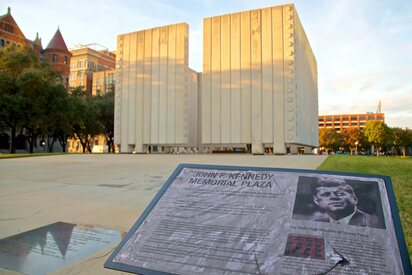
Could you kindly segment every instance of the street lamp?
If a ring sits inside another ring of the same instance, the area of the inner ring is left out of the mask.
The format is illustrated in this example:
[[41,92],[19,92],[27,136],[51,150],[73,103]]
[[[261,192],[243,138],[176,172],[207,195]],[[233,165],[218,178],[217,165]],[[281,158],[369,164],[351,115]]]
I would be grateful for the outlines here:
[[358,145],[358,141],[356,141],[355,144],[356,148],[355,146],[355,155],[358,155],[357,147]]

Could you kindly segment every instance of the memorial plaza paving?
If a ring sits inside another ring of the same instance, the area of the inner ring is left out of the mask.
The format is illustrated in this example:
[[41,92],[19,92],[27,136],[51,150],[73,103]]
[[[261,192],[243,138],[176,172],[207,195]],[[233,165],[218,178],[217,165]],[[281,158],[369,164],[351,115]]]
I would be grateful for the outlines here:
[[[144,155],[140,154],[118,154],[114,155],[104,154],[75,154],[71,155],[63,155],[9,159],[0,159],[0,239],[60,221],[73,224],[90,225],[127,232],[173,171],[181,163],[247,166],[283,168],[316,169],[326,158],[326,156],[310,155],[289,155],[285,156],[234,154],[181,154],[177,155],[165,154]],[[77,262],[59,269],[51,274],[120,274],[120,272],[104,269],[103,264],[116,246],[112,246]],[[0,274],[17,274],[12,272],[0,268]]]

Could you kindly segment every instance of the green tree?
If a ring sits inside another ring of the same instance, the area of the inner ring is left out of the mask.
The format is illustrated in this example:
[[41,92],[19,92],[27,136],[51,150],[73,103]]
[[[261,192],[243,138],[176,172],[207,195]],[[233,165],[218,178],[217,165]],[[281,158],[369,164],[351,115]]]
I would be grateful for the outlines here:
[[344,143],[344,144],[348,146],[350,150],[350,153],[352,156],[354,148],[355,149],[359,147],[362,140],[362,133],[360,129],[353,127],[349,127],[351,128],[344,129],[342,132],[342,136]]
[[54,143],[58,141],[62,148],[62,151],[65,152],[66,147],[68,138],[74,135],[73,129],[74,117],[74,109],[72,100],[69,96],[65,88],[61,85],[58,85],[51,87],[47,90],[48,104],[49,105],[46,111],[44,127],[44,132],[47,134],[48,140],[47,144],[49,152],[52,152]]
[[30,68],[26,69],[18,76],[17,80],[18,86],[24,102],[24,119],[23,124],[29,143],[29,150],[31,154],[33,151],[34,143],[38,135],[45,134],[45,123],[49,116],[48,109],[52,104],[51,99],[54,98],[49,96],[48,92],[52,90],[55,91],[54,87],[60,85],[55,82],[56,74],[47,63],[43,63],[42,65],[35,68]]
[[406,129],[396,128],[392,128],[392,144],[395,148],[396,152],[396,156],[398,154],[399,148],[401,152],[402,150],[402,154],[405,158],[406,154],[406,147],[412,145],[412,133]]
[[102,96],[96,96],[95,98],[97,102],[98,108],[98,119],[102,127],[102,133],[105,137],[108,148],[108,152],[114,153],[114,92],[113,90]]
[[376,154],[378,157],[381,149],[381,148],[387,144],[390,130],[389,128],[384,122],[380,121],[369,121],[365,124],[364,133],[370,143],[375,145]]
[[337,150],[342,140],[342,134],[338,133],[336,129],[331,129],[327,128],[329,129],[320,129],[319,132],[319,143],[320,147],[324,147],[326,153],[329,154],[330,149],[331,150]]
[[83,148],[83,153],[87,151],[91,154],[92,150],[91,144],[94,136],[98,135],[103,132],[101,123],[98,119],[98,105],[95,100],[92,96],[87,94],[85,90],[81,86],[73,90],[71,94],[73,105],[73,128],[74,136],[78,138]]
[[12,44],[0,49],[0,122],[10,128],[11,140],[10,153],[15,153],[16,149],[16,136],[18,131],[22,132],[27,117],[25,114],[27,101],[25,101],[24,94],[21,93],[19,78],[23,72],[27,71],[39,66],[39,61],[33,50],[27,47],[18,47]]

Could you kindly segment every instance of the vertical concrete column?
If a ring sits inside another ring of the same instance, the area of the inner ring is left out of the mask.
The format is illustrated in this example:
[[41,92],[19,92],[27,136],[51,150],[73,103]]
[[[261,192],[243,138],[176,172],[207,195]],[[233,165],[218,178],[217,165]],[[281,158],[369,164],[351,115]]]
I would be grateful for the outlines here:
[[143,139],[144,107],[144,63],[144,48],[145,32],[137,32],[137,52],[136,57],[137,55],[136,68],[136,100],[135,104],[136,108],[135,143],[135,152],[142,153],[144,152],[143,143]]
[[231,103],[230,110],[230,131],[231,143],[241,143],[241,77],[241,39],[240,41],[241,33],[241,13],[235,13],[231,14],[230,43],[230,95],[231,95],[230,99]]
[[262,143],[273,143],[273,123],[274,117],[273,94],[273,68],[272,33],[272,13],[271,8],[266,8],[261,10],[261,31],[262,50],[261,48],[262,56]]
[[123,37],[124,36],[120,35],[117,38],[117,42],[116,65],[116,84],[117,92],[115,92],[115,101],[114,124],[114,143],[116,144],[120,144],[121,142],[121,99],[122,95],[121,91],[122,87],[122,73],[121,73],[123,50]]
[[[151,113],[152,99],[151,97],[152,85],[152,34],[153,30],[151,29],[149,30],[145,30],[144,33],[145,38],[144,43],[144,66],[143,75],[144,73],[143,80],[143,117],[144,115],[143,124],[143,144],[149,145],[151,142],[151,126],[152,122]],[[148,151],[149,147],[145,147],[143,151]]]
[[251,104],[252,100],[251,67],[251,11],[241,12],[241,142],[248,144],[252,142],[252,116],[251,111],[252,109]]
[[167,128],[168,96],[168,50],[168,34],[169,26],[164,27],[160,28],[159,49],[160,54],[159,57],[159,110],[159,123],[158,127],[159,139],[159,144],[167,144]]
[[219,142],[226,144],[231,143],[231,77],[231,52],[231,14],[221,16],[221,58],[221,68],[220,72],[221,86],[221,109],[221,118],[220,116],[221,124],[221,141]]
[[168,92],[167,103],[167,124],[166,128],[167,138],[168,143],[173,144],[176,142],[176,130],[175,123],[176,115],[175,117],[176,111],[176,103],[175,105],[176,97],[176,39],[177,27],[178,26],[174,25],[169,26],[168,51],[168,61],[167,65],[168,69],[168,77],[167,81],[168,89],[167,94]]
[[121,83],[122,81],[121,88],[122,86],[121,94],[122,92],[121,99],[121,153],[128,153],[132,152],[133,148],[129,144],[128,139],[129,125],[128,121],[129,115],[129,104],[130,94],[131,90],[129,81],[130,75],[129,70],[130,72],[130,46],[129,48],[130,40],[130,36],[122,36],[123,43],[122,48],[122,57],[121,68],[122,74]]
[[212,129],[211,116],[211,53],[212,49],[211,42],[211,18],[203,19],[203,65],[202,82],[201,105],[200,103],[202,125],[201,132],[201,143],[206,144],[211,143],[211,133]]
[[136,62],[137,34],[136,32],[129,35],[128,43],[127,47],[129,50],[128,65],[128,92],[129,96],[127,104],[128,104],[127,121],[127,141],[128,145],[134,147],[135,141],[136,107],[136,78],[137,66]]
[[273,54],[273,88],[274,92],[273,103],[274,108],[273,143],[273,154],[286,154],[285,137],[285,106],[284,83],[284,51],[283,47],[284,43],[283,20],[283,10],[282,6],[272,8],[272,24]]
[[151,99],[151,144],[155,144],[155,145],[159,144],[159,99],[160,77],[160,42],[159,44],[160,36],[160,28],[154,28],[152,34],[152,47],[151,51],[152,59],[152,70],[151,74],[152,76]]
[[221,69],[221,17],[212,17],[212,48],[211,52],[212,56],[211,65],[211,126],[211,135],[212,143],[221,143],[221,77],[220,73]]
[[176,107],[175,111],[176,119],[175,123],[176,131],[176,144],[184,144],[188,142],[188,123],[187,119],[188,107],[188,67],[187,50],[188,32],[188,28],[186,24],[178,24],[177,27],[176,62],[176,89],[175,100]]
[[261,33],[261,10],[255,10],[251,12],[251,68],[252,90],[252,154],[264,154],[264,147],[262,139],[262,56]]
[[296,90],[295,67],[295,49],[294,45],[295,41],[294,30],[293,18],[294,14],[293,12],[294,10],[293,5],[284,5],[283,8],[284,50],[284,79],[285,83],[284,87],[285,91],[285,105],[286,109],[285,120],[285,129],[286,127],[285,138],[287,143],[296,142],[296,112],[298,111],[296,108]]

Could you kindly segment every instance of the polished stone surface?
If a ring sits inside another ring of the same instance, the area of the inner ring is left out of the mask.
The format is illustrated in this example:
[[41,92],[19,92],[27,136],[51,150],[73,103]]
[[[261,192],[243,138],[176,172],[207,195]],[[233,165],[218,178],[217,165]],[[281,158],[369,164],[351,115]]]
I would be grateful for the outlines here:
[[28,274],[45,274],[82,259],[100,250],[119,242],[121,237],[120,231],[115,230],[111,230],[90,226],[79,225],[61,222],[52,224],[22,233],[6,238],[0,240],[0,267],[11,270]]

